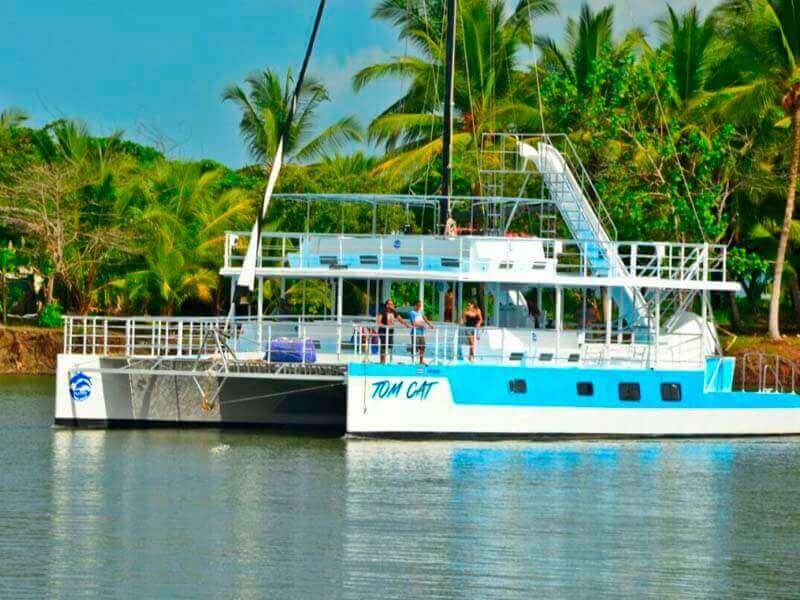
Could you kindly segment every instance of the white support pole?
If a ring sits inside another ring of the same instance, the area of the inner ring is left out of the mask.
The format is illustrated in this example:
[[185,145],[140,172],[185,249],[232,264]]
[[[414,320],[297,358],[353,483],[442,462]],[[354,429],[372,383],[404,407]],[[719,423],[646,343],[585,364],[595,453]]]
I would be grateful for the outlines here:
[[608,361],[610,357],[612,332],[611,333],[612,313],[612,300],[609,286],[604,288],[603,287],[604,299],[604,312],[606,332],[605,333],[605,349],[606,361]]
[[500,312],[499,291],[500,283],[494,283],[491,287],[492,291],[493,303],[493,325],[499,328],[500,324]]
[[555,289],[555,325],[556,329],[555,350],[555,356],[557,362],[560,352],[561,340],[561,336],[563,328],[563,290],[561,286],[557,286]]
[[338,332],[337,337],[337,360],[341,360],[342,331],[342,306],[343,284],[343,278],[340,277],[337,282],[337,297],[336,301],[337,313],[337,328]]
[[419,282],[419,291],[418,298],[420,301],[424,302],[425,286],[425,281],[421,279]]
[[622,307],[624,303],[624,290],[621,286],[619,289],[618,287],[619,292],[618,315],[618,343],[622,345],[623,339],[623,320]]
[[258,324],[257,339],[259,351],[261,351],[263,340],[263,334],[262,330],[263,326],[263,298],[264,278],[259,276],[258,281],[258,288],[257,295],[258,293],[257,306],[257,318]]
[[655,333],[654,364],[654,368],[658,368],[659,356],[660,335],[661,317],[661,290],[657,288],[655,292],[654,300],[655,304],[655,313],[654,317],[655,321]]
[[[538,287],[537,290],[537,307],[541,315],[542,313],[543,315],[543,303],[542,305],[543,297],[543,292],[542,287]],[[541,323],[539,327],[544,328],[544,323]]]

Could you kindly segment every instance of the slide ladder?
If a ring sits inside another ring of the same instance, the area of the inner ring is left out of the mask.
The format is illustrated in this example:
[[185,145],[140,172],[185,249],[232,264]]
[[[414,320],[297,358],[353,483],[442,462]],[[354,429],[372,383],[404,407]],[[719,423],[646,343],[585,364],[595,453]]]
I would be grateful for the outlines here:
[[[626,277],[630,274],[623,261],[618,255],[606,230],[591,203],[583,187],[577,180],[565,158],[557,148],[550,144],[541,142],[535,146],[522,142],[517,142],[517,150],[524,163],[533,163],[541,175],[553,201],[574,238],[580,245],[592,274],[603,276],[611,273],[620,277]],[[649,327],[651,311],[646,299],[637,287],[623,286],[624,293],[620,307],[621,314],[630,327]]]

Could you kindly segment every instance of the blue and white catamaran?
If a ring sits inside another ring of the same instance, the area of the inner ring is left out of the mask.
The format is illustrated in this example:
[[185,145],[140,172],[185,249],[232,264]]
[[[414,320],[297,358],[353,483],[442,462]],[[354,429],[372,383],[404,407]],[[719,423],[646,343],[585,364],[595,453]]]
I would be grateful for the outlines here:
[[[68,317],[64,323],[65,347],[58,360],[55,423],[65,425],[222,425],[317,428],[368,436],[657,436],[768,435],[800,433],[800,399],[795,364],[779,357],[754,355],[738,359],[723,357],[713,319],[709,294],[739,292],[739,283],[728,279],[724,245],[617,241],[615,227],[568,137],[561,135],[487,134],[480,142],[481,197],[455,197],[450,190],[450,127],[445,127],[443,191],[435,196],[325,195],[280,196],[285,201],[369,206],[373,215],[370,233],[265,233],[261,228],[280,169],[282,143],[275,159],[259,219],[251,232],[229,232],[221,274],[231,279],[233,306],[248,313],[216,318],[134,318]],[[264,281],[303,282],[323,282],[331,294],[329,311],[318,314],[264,314]],[[390,337],[378,330],[375,316],[384,301],[413,286],[433,327],[407,329],[398,324]],[[426,234],[380,230],[378,215],[394,207],[431,217]],[[452,93],[455,1],[448,1],[448,98]],[[366,290],[369,305],[347,309],[343,289],[354,282]],[[480,327],[461,325],[465,300],[474,300],[484,312]],[[324,5],[322,1],[300,79],[305,71]],[[418,349],[424,335],[426,364],[421,363]],[[445,102],[445,123],[451,123],[450,102]]]

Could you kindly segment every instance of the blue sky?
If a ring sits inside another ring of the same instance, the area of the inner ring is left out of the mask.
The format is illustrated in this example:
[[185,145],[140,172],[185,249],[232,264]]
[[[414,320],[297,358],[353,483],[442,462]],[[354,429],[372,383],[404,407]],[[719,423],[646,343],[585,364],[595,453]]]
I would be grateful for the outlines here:
[[[0,109],[13,105],[27,110],[36,126],[60,117],[81,118],[99,135],[122,129],[129,138],[146,143],[158,140],[172,157],[211,158],[234,167],[250,162],[238,134],[238,116],[233,106],[221,103],[220,94],[227,84],[241,81],[248,73],[268,66],[282,71],[289,65],[298,70],[317,3],[312,0],[140,0],[131,3],[116,0],[4,0],[0,47]],[[361,67],[404,52],[392,28],[369,17],[376,0],[329,0],[310,71],[329,86],[333,101],[321,112],[321,125],[345,114],[355,114],[365,124],[401,92],[400,82],[387,81],[356,94],[351,90],[351,75]],[[634,25],[648,25],[665,11],[665,3],[646,0],[615,1],[618,29]],[[561,16],[537,22],[537,33],[560,34],[565,17],[578,14],[579,0],[561,0]],[[673,7],[686,8],[692,0],[672,0]],[[590,4],[598,8],[609,2],[592,0]],[[700,0],[699,5],[706,9],[714,3]]]

